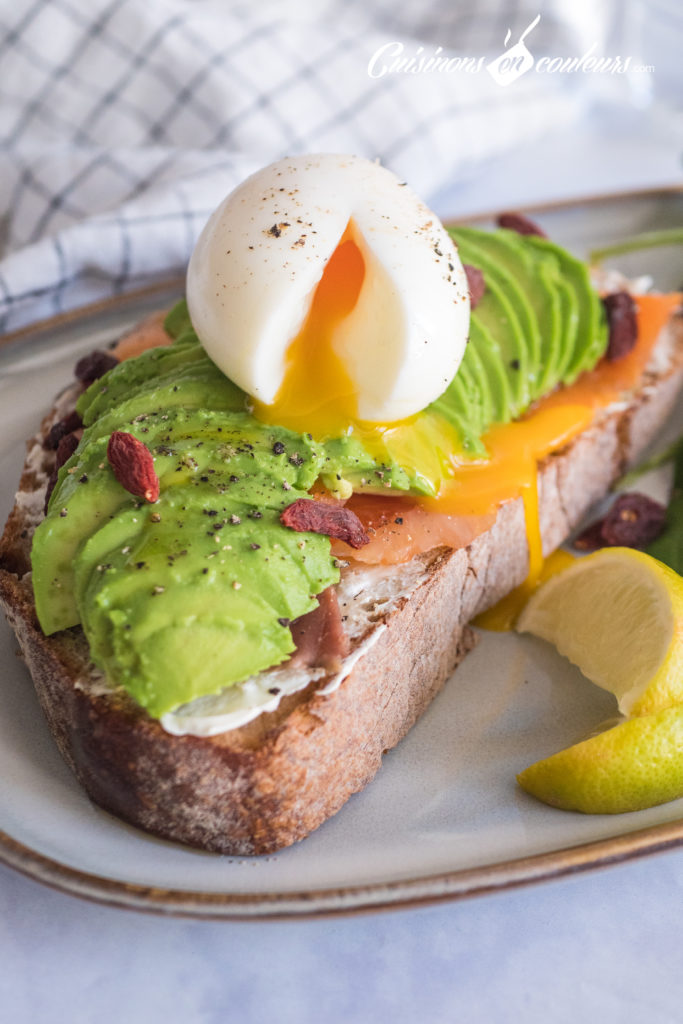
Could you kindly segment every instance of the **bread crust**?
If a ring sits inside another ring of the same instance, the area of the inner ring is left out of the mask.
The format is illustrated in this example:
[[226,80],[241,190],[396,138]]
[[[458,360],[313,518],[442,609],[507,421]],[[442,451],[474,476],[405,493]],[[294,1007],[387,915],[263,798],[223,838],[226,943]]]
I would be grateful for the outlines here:
[[[437,549],[426,556],[424,580],[386,616],[378,615],[370,649],[360,656],[338,689],[321,696],[319,682],[283,700],[276,711],[262,714],[248,725],[210,738],[170,735],[121,691],[100,692],[83,683],[92,673],[86,641],[79,626],[45,638],[37,622],[28,567],[31,525],[29,496],[44,484],[36,465],[38,440],[33,439],[20,485],[20,491],[0,544],[0,601],[22,649],[41,705],[61,753],[96,805],[153,834],[211,851],[239,856],[270,853],[300,840],[336,812],[378,772],[383,753],[397,744],[422,714],[476,640],[467,622],[523,581],[527,573],[528,551],[521,498],[503,505],[493,526],[463,550]],[[628,465],[638,458],[671,411],[683,381],[683,331],[678,323],[672,331],[675,343],[664,369],[649,373],[628,401],[599,415],[591,428],[542,463],[538,474],[541,533],[546,554],[558,546]],[[54,417],[44,420],[43,433]]]

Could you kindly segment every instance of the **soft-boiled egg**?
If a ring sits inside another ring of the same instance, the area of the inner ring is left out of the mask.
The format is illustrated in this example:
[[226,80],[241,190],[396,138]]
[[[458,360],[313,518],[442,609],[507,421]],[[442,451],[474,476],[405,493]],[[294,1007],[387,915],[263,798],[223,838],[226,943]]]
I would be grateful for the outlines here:
[[254,399],[254,411],[260,418],[321,437],[343,434],[356,423],[387,424],[409,418],[438,397],[452,380],[464,353],[469,327],[469,295],[466,277],[455,246],[439,220],[405,184],[381,165],[355,156],[324,154],[283,159],[254,174],[230,194],[211,216],[196,245],[188,267],[187,296],[191,320],[206,351],[220,369]]

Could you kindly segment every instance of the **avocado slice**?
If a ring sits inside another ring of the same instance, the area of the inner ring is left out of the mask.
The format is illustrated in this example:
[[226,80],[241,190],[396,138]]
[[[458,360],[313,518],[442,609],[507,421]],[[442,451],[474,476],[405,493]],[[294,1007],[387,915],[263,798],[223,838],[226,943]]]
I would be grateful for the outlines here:
[[[529,386],[529,394],[532,398],[536,395],[539,369],[544,363],[541,351],[541,321],[536,310],[540,290],[533,259],[529,249],[517,241],[521,236],[509,231],[485,232],[477,228],[464,228],[457,229],[457,238],[474,248],[485,257],[489,264],[494,264],[505,285],[506,293],[513,302],[522,329],[527,359],[526,376]],[[518,372],[522,372],[521,365]]]
[[[133,421],[140,416],[146,416],[149,420],[156,414],[163,414],[173,408],[197,409],[210,408],[227,411],[245,412],[245,394],[225,378],[213,364],[206,360],[191,366],[186,366],[176,375],[172,373],[156,375],[156,368],[150,367],[153,376],[142,381],[138,386],[122,387],[120,397],[110,399],[106,384],[102,385],[103,393],[90,404],[79,403],[78,409],[89,432],[88,438],[109,434],[116,428],[116,423]],[[90,390],[80,397],[85,400]]]
[[529,308],[533,330],[529,338],[531,399],[535,400],[553,388],[560,379],[560,360],[563,352],[562,335],[561,297],[558,293],[562,286],[559,261],[555,253],[530,246],[524,237],[513,231],[504,229],[488,232],[472,228],[458,228],[458,234],[470,239],[481,247],[516,279],[520,292]]
[[468,239],[458,237],[458,244],[461,259],[483,271],[486,289],[472,316],[497,340],[504,371],[510,383],[511,404],[506,418],[517,418],[531,402],[531,374],[536,372],[537,366],[533,364],[528,340],[533,335],[531,309],[521,293],[514,277],[491,258],[485,250]]
[[564,357],[560,363],[560,378],[564,384],[571,384],[583,370],[592,368],[606,349],[608,337],[605,313],[598,295],[591,285],[588,267],[563,249],[547,239],[535,236],[527,236],[528,244],[540,253],[554,255],[559,264],[561,276],[570,293],[570,308],[563,308],[562,312],[565,324],[575,325],[574,342],[572,346],[565,338]]
[[432,409],[440,413],[457,428],[464,452],[471,455],[485,455],[485,449],[481,441],[481,435],[487,425],[482,414],[483,410],[482,389],[478,381],[462,365],[444,395],[432,405]]
[[476,349],[487,377],[492,403],[492,422],[507,422],[512,418],[511,413],[513,402],[512,385],[499,342],[476,316],[473,315],[470,326],[470,342]]
[[468,343],[461,366],[455,378],[462,372],[468,373],[472,381],[472,387],[478,392],[478,398],[481,408],[481,432],[483,433],[494,420],[494,403],[489,379],[486,373],[482,356],[477,345]]
[[88,425],[130,396],[134,390],[166,381],[173,384],[178,376],[202,370],[206,373],[213,365],[198,343],[176,343],[170,346],[149,349],[133,359],[124,360],[112,369],[106,376],[93,382],[79,398],[77,408],[84,422]]
[[95,486],[87,472],[91,464],[97,466],[95,459],[106,460],[106,441],[94,446],[86,459],[82,448],[78,449],[61,469],[51,497],[48,514],[35,532],[32,547],[32,580],[37,616],[43,630],[48,635],[80,623],[80,617],[73,585],[73,561],[82,543],[130,499],[111,474],[98,476]]

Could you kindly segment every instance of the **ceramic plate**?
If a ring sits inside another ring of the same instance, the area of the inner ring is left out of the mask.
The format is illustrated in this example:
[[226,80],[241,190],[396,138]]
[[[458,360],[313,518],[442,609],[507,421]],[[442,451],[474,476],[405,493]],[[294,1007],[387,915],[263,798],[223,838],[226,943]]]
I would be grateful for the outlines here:
[[[120,822],[91,805],[56,752],[34,695],[29,675],[15,654],[15,639],[4,622],[0,626],[1,703],[0,708],[0,859],[31,876],[75,894],[115,904],[170,913],[239,918],[342,912],[461,897],[596,866],[683,842],[683,800],[630,815],[589,817],[548,809],[516,788],[515,773],[533,761],[576,741],[616,713],[612,698],[592,685],[544,643],[527,637],[487,633],[408,737],[387,756],[377,779],[307,840],[274,856],[238,859],[202,853],[154,839]],[[5,339],[0,349],[0,516],[8,513],[23,459],[25,440],[82,353],[108,343],[148,311],[168,306],[182,289],[178,283],[106,303]],[[659,192],[566,205],[539,212],[539,219],[552,237],[578,251],[641,231],[683,222],[683,193]],[[663,250],[621,261],[628,273],[650,271],[662,287],[679,286],[683,269]],[[661,490],[661,477],[649,481]]]

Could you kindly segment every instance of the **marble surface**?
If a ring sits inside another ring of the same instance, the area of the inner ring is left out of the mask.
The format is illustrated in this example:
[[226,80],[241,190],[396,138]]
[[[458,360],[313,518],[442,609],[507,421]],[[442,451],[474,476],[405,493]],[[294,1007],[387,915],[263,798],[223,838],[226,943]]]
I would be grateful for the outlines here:
[[378,915],[297,922],[240,924],[160,918],[103,907],[54,892],[0,867],[0,1004],[4,1021],[61,1024],[125,1024],[257,1022],[378,1021],[485,1024],[517,1021],[560,1024],[599,1020],[602,1024],[665,1024],[680,1020],[683,985],[680,963],[683,851],[679,851],[555,882],[450,905]]
[[[54,892],[0,865],[0,1018],[19,1024],[47,1021],[56,1024],[192,1022],[280,1022],[393,1020],[394,1024],[411,1021],[528,1022],[571,1024],[578,1020],[658,1024],[680,1020],[683,995],[680,949],[683,936],[683,849],[594,872],[450,905],[346,918],[243,924],[163,918],[104,907]],[[505,205],[680,181],[680,155],[674,140],[661,136],[648,140],[642,122],[633,130],[608,121],[588,121],[570,138],[550,138],[501,164],[479,170],[434,203],[444,217]]]

